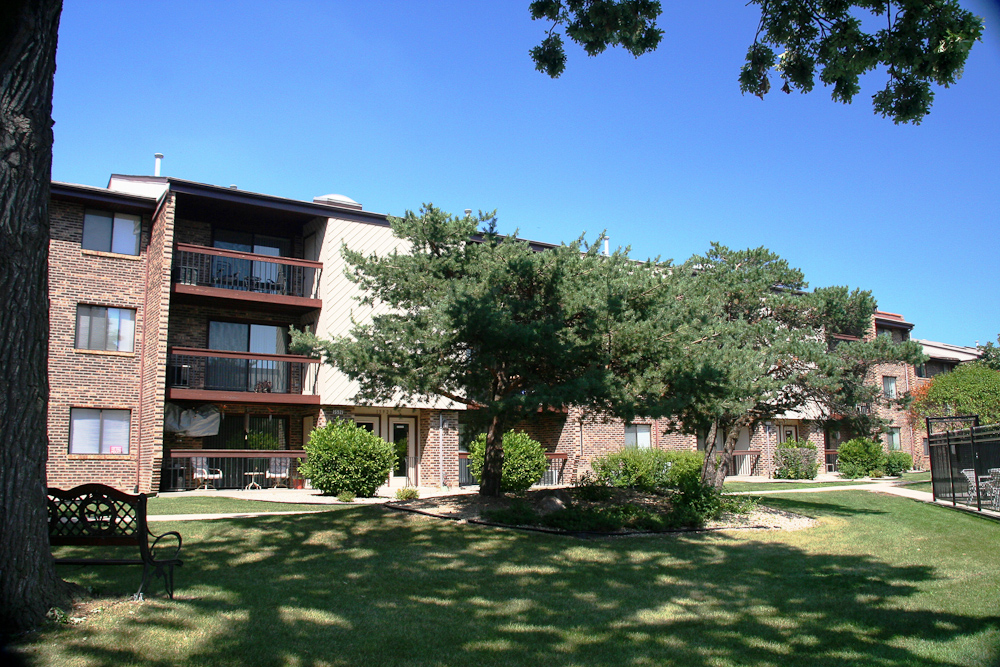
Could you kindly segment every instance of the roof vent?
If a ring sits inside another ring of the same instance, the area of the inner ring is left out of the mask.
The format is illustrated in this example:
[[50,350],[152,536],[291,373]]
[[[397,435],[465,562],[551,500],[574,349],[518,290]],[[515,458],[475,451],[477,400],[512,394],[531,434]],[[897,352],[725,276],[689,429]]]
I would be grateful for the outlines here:
[[362,209],[362,205],[347,196],[339,194],[328,194],[315,197],[313,198],[314,203],[323,204],[360,210]]

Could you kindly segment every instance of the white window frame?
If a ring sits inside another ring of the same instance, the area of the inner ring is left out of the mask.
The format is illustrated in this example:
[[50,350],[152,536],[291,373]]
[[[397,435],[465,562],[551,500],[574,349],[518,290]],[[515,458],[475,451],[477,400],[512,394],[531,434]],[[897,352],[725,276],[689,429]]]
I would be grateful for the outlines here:
[[895,376],[882,376],[883,384],[883,394],[886,399],[890,400],[894,400],[898,398],[897,379]]
[[[131,410],[123,409],[79,408],[70,408],[70,421],[69,454],[128,455],[130,450],[131,422]],[[83,422],[88,417],[97,420],[95,434],[93,424],[89,425],[92,432],[88,432],[88,425]],[[114,436],[125,435],[124,442]],[[126,417],[122,426],[121,416]],[[91,442],[85,442],[88,437]]]
[[137,215],[115,212],[92,210],[87,210],[84,217],[83,234],[81,241],[81,247],[86,250],[136,256],[140,255],[140,246],[142,227],[141,216]]
[[651,426],[648,424],[625,424],[625,438],[624,442],[626,447],[634,447],[640,449],[647,449],[651,448]]
[[901,428],[897,427],[889,427],[886,435],[887,439],[887,444],[889,451],[901,451]]
[[[77,308],[75,342],[76,349],[96,350],[122,352],[134,352],[135,346],[135,331],[136,309],[119,308],[78,304]],[[104,311],[104,318],[97,316],[96,321],[105,323],[102,331],[95,330],[95,312]],[[111,322],[117,323],[111,331]],[[103,339],[103,346],[99,344]],[[129,317],[122,316],[127,313]]]

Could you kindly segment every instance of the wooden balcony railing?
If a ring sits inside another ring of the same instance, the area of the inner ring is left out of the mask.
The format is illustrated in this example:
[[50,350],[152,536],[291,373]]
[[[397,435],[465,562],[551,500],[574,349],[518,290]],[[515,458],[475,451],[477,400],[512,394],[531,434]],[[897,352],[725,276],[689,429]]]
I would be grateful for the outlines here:
[[167,386],[171,398],[182,398],[206,400],[220,400],[244,394],[243,400],[251,402],[302,403],[319,404],[319,397],[314,391],[318,360],[296,355],[259,354],[175,347],[169,350],[167,369]]
[[257,294],[317,299],[322,262],[286,257],[279,257],[180,243],[176,243],[173,266],[174,282],[181,290],[195,292],[197,288],[220,289]]

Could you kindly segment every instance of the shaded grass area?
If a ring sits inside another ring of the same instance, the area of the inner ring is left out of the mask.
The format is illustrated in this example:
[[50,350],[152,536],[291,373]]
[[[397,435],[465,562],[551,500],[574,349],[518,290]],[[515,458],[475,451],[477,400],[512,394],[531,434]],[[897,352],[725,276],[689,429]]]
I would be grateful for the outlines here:
[[247,513],[297,511],[313,511],[329,509],[329,505],[317,504],[289,503],[249,500],[236,498],[201,496],[189,496],[187,497],[154,497],[148,499],[147,511],[149,515]]
[[[765,504],[819,518],[820,526],[797,532],[686,533],[618,539],[589,540],[444,522],[373,506],[337,506],[321,514],[157,525],[185,534],[185,565],[177,573],[177,600],[153,597],[142,603],[101,601],[105,609],[75,625],[51,627],[28,639],[26,649],[38,665],[374,665],[703,665],[991,666],[1000,659],[1000,573],[995,565],[1000,523],[880,494],[834,492],[767,498]],[[133,591],[139,576],[138,568],[59,568],[62,576],[119,597]]]
[[870,481],[848,480],[833,482],[726,482],[723,488],[723,492],[761,492],[777,490],[799,489],[804,488],[817,488],[835,486],[863,485],[874,483]]

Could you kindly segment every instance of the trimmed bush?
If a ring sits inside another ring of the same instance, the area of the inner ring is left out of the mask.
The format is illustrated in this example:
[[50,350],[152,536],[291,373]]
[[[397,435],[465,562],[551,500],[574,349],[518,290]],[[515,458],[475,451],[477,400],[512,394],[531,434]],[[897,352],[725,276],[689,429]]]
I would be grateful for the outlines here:
[[414,487],[406,487],[397,489],[395,496],[397,500],[411,500],[418,499],[420,494],[418,489]]
[[311,480],[312,486],[327,495],[335,495],[347,492],[362,497],[373,497],[380,486],[386,482],[395,460],[393,445],[351,422],[338,420],[321,428],[314,429],[305,448],[308,456],[300,468],[302,475]]
[[854,478],[868,476],[876,477],[884,474],[886,455],[880,443],[864,438],[855,438],[842,444],[838,450],[838,468],[843,478]]
[[619,451],[605,456],[595,458],[592,462],[595,484],[632,489],[645,492],[662,492],[687,486],[695,479],[699,484],[703,458],[703,454],[695,452],[679,452],[627,447]]
[[893,451],[888,454],[885,463],[885,473],[890,476],[898,476],[909,470],[913,467],[913,460],[911,455],[907,453],[899,451]]
[[[505,493],[520,493],[525,491],[542,478],[548,466],[548,462],[541,444],[520,432],[510,431],[503,435],[502,442],[504,456],[502,470],[501,491]],[[481,479],[486,445],[486,434],[480,434],[469,446],[469,463],[470,471],[477,479]]]
[[816,479],[819,467],[817,460],[817,446],[809,441],[790,440],[778,445],[775,452],[775,479]]

